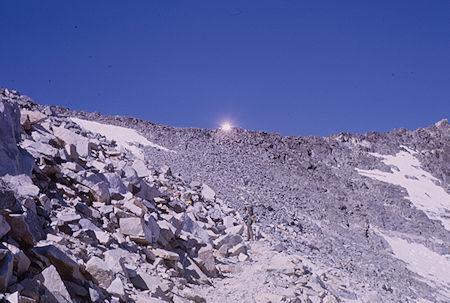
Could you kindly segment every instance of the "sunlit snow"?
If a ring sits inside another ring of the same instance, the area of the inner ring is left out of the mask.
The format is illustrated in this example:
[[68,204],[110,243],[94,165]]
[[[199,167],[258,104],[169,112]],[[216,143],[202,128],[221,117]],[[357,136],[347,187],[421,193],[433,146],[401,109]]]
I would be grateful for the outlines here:
[[431,219],[441,221],[446,229],[450,231],[450,195],[441,187],[435,184],[438,180],[429,173],[423,170],[420,165],[420,161],[414,156],[416,152],[404,146],[405,151],[401,151],[394,156],[390,155],[383,155],[375,153],[371,153],[371,155],[381,158],[383,163],[392,167],[392,173],[375,170],[370,170],[356,169],[360,174],[368,177],[403,187],[407,190],[409,196],[407,198],[419,209],[423,211]]
[[423,245],[418,243],[409,242],[406,240],[399,238],[382,234],[391,247],[396,257],[401,260],[407,263],[407,268],[430,281],[427,283],[433,283],[444,291],[445,291],[446,295],[450,295],[450,255],[441,255],[429,249]]
[[114,140],[117,144],[117,145],[129,150],[137,157],[143,160],[144,156],[143,150],[137,145],[148,146],[153,147],[164,151],[171,152],[175,152],[171,150],[159,145],[152,142],[148,140],[136,131],[132,129],[113,125],[104,124],[96,122],[74,118],[70,118],[84,129],[93,133],[97,133],[103,135],[109,140]]

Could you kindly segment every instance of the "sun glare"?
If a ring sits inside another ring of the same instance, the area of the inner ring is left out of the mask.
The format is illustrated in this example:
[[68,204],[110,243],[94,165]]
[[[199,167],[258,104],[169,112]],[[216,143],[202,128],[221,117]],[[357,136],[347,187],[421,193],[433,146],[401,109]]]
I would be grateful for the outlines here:
[[221,129],[225,131],[230,131],[232,129],[232,125],[228,122],[226,122],[222,124]]

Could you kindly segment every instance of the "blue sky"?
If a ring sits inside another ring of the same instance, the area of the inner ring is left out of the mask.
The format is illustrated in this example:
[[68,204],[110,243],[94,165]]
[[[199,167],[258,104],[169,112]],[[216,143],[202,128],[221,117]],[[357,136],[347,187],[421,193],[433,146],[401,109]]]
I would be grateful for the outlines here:
[[60,105],[80,110],[97,111],[103,114],[132,116],[167,125],[215,129],[225,119],[242,128],[278,132],[284,135],[327,135],[341,132],[364,133],[368,131],[386,131],[399,127],[414,129],[430,125],[450,115],[450,1],[401,1],[302,1],[298,0],[256,1],[110,1],[17,1],[3,1],[0,22],[0,86],[18,90],[41,103]]

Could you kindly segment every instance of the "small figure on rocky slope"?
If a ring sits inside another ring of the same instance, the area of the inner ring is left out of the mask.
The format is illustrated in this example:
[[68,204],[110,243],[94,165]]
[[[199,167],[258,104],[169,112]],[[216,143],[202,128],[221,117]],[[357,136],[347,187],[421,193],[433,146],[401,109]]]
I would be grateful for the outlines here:
[[256,217],[253,212],[253,206],[244,206],[243,210],[244,216],[243,216],[247,229],[247,241],[253,240],[257,240],[256,239],[253,232],[252,225],[255,222],[256,218]]

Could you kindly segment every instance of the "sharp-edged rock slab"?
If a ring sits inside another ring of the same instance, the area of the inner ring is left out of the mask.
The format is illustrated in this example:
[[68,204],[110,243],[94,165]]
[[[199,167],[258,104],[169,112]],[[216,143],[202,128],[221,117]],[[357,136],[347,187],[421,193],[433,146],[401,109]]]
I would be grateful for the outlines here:
[[107,292],[112,295],[115,296],[119,297],[122,301],[125,301],[126,299],[126,295],[123,284],[120,278],[118,277],[112,281],[110,285],[107,289]]
[[83,281],[86,279],[81,273],[80,269],[80,265],[69,257],[69,256],[53,245],[47,245],[45,246],[32,248],[30,251],[38,255],[41,255],[48,259],[50,263],[54,265],[63,279],[76,282]]
[[0,209],[9,209],[13,207],[16,203],[16,199],[14,193],[14,191],[9,188],[8,189],[8,184],[6,183],[1,179],[0,180]]
[[1,238],[8,233],[11,229],[10,225],[8,223],[4,217],[4,216],[0,214],[0,238]]
[[[68,302],[72,303],[72,300],[67,289],[62,280],[58,272],[55,267],[52,265],[41,272],[42,280],[42,284],[45,288],[50,294],[47,299],[51,302]],[[55,301],[51,300],[55,298]]]
[[21,137],[20,111],[17,105],[0,99],[0,176],[8,174],[12,175],[23,174],[30,175],[35,160],[24,150],[18,147]]
[[201,194],[206,201],[215,201],[216,195],[216,194],[212,188],[205,184],[204,183],[201,190]]
[[168,260],[174,261],[179,260],[179,255],[176,253],[166,250],[158,248],[154,248],[156,249],[149,250],[157,257],[159,257],[163,259]]
[[166,293],[170,291],[173,287],[173,283],[155,275],[151,275],[138,269],[136,276],[131,279],[136,288],[143,290],[148,290],[155,295],[164,297]]
[[96,201],[104,203],[109,203],[111,198],[109,188],[107,183],[102,181],[96,184],[91,188],[91,192],[95,198],[97,200]]
[[8,249],[10,250],[14,257],[14,268],[18,276],[19,275],[20,276],[27,272],[31,263],[31,261],[21,249],[13,245],[9,244],[7,244]]
[[207,245],[207,246],[201,248],[198,253],[198,258],[202,260],[203,262],[202,266],[201,266],[205,273],[210,277],[217,277],[218,271],[217,273],[216,262],[213,252],[213,249],[211,245]]
[[109,184],[109,190],[111,195],[118,194],[124,194],[128,191],[122,180],[120,176],[116,173],[105,173],[104,175],[107,180]]
[[4,179],[8,184],[11,189],[13,189],[16,194],[16,196],[25,197],[34,197],[38,195],[40,190],[39,189],[36,185],[34,185],[32,180],[29,175],[20,174],[22,175],[18,175],[10,176],[10,175],[3,177],[3,181]]
[[105,289],[109,287],[112,281],[113,277],[113,273],[109,270],[107,265],[103,260],[95,256],[90,258],[86,265],[86,270],[92,277],[95,283],[99,286]]
[[148,244],[152,242],[152,233],[150,228],[147,224],[143,218],[132,217],[130,218],[121,218],[119,221],[120,229],[121,233],[130,237],[130,239],[138,243],[144,244]]
[[240,243],[229,250],[230,255],[233,256],[238,256],[240,254],[245,254],[247,253],[247,249],[245,245],[246,244]]
[[47,119],[47,115],[44,114],[38,111],[22,110],[20,112],[20,121],[22,125],[28,121],[30,124],[31,125],[37,124]]
[[8,253],[1,261],[0,259],[0,292],[5,292],[11,280],[13,273],[14,258],[12,254]]
[[7,214],[5,217],[6,220],[11,227],[9,234],[12,238],[27,248],[32,247],[40,240],[43,239],[44,233],[41,227],[41,222],[37,215],[32,212],[28,211],[21,214]]

